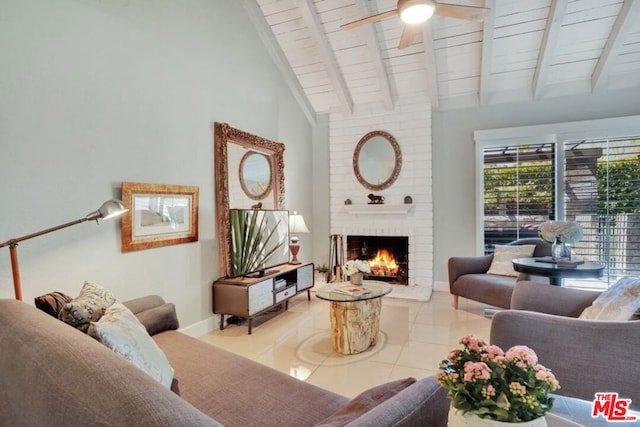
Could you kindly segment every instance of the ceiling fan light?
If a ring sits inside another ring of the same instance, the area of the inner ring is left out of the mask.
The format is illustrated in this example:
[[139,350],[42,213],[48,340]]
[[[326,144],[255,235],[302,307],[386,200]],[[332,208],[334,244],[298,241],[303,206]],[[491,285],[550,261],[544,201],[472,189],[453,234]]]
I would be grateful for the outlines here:
[[430,0],[406,0],[408,1],[399,2],[399,7],[400,17],[403,22],[407,24],[419,24],[428,20],[435,12],[435,3]]

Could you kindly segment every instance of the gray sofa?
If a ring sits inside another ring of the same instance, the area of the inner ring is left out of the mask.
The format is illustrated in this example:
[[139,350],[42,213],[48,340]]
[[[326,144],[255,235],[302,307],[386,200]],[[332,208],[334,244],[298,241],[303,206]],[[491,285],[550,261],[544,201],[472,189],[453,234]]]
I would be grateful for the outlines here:
[[[164,387],[149,376],[87,335],[24,302],[0,299],[0,425],[39,425],[186,426],[212,426],[222,424],[228,426],[285,426],[342,425],[325,423],[327,418],[350,403],[350,399],[304,382],[176,331],[177,324],[164,314],[158,318],[159,307],[166,307],[161,297],[151,296],[125,303],[139,318],[169,359],[178,381],[179,395]],[[433,376],[416,382],[346,424],[350,426],[444,426],[449,405],[445,391],[438,386]]]
[[[450,289],[453,299],[453,307],[458,309],[459,296],[501,308],[509,308],[511,303],[511,297],[515,283],[526,278],[526,275],[521,274],[517,277],[503,276],[486,274],[490,267],[493,259],[493,254],[484,256],[462,257],[453,257],[448,260],[448,274]],[[540,257],[550,255],[551,246],[538,238],[524,238],[509,243],[506,245],[536,245],[533,256]]]
[[532,281],[520,281],[515,285],[511,302],[511,310],[501,311],[493,316],[491,328],[491,342],[505,349],[515,345],[526,345],[535,350],[543,364],[552,370],[562,386],[556,393],[593,402],[595,392],[618,392],[621,398],[632,398],[631,407],[636,410],[640,409],[640,389],[637,381],[640,370],[640,320],[622,321],[595,321],[575,318],[598,296],[599,292],[558,287]]

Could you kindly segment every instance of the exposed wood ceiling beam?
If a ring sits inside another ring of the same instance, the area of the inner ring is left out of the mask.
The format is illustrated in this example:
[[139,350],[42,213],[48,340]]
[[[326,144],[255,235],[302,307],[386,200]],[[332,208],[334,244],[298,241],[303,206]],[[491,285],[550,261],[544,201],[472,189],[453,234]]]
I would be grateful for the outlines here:
[[549,14],[538,57],[538,59],[533,79],[533,99],[539,99],[542,91],[546,83],[549,69],[549,64],[554,52],[557,42],[558,36],[560,32],[563,17],[569,0],[552,0]]
[[437,77],[437,68],[433,35],[433,20],[428,20],[423,26],[423,39],[426,63],[426,74],[428,94],[430,99],[432,108],[439,108],[439,95]]
[[292,69],[287,58],[274,35],[258,3],[254,0],[241,0],[241,4],[249,17],[265,47],[277,67],[282,74],[286,83],[310,124],[313,126],[316,124],[316,118],[315,111],[309,100],[296,75]]
[[[363,31],[367,45],[371,53],[378,81],[380,85],[380,89],[382,93],[383,106],[388,110],[394,110],[394,102],[391,90],[390,82],[381,53],[379,41],[373,24],[370,25],[364,25],[361,31]],[[355,3],[362,17],[372,14],[367,4],[366,0],[360,0]]]
[[621,44],[622,44],[622,36],[634,20],[640,6],[640,1],[630,0],[625,0],[600,57],[595,67],[591,81],[592,91],[594,92],[602,87],[608,76],[610,68]]
[[322,60],[326,68],[335,91],[344,111],[349,114],[353,114],[353,102],[347,86],[345,82],[332,49],[327,38],[311,0],[297,0],[303,17],[309,28],[314,39],[318,46]]
[[482,52],[480,76],[479,101],[480,105],[487,105],[489,101],[491,73],[491,68],[493,45],[493,39],[495,15],[495,0],[486,0],[485,7],[490,9],[484,20],[482,42]]

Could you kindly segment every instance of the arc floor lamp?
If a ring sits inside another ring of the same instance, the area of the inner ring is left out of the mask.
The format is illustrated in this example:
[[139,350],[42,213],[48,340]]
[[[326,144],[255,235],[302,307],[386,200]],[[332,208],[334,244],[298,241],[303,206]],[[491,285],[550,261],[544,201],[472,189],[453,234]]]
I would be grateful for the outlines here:
[[84,217],[70,222],[53,227],[27,235],[20,237],[14,238],[0,244],[0,248],[8,246],[10,251],[11,263],[13,278],[15,298],[22,301],[22,291],[18,261],[17,247],[19,242],[40,236],[52,232],[78,224],[91,220],[95,220],[98,224],[100,219],[104,220],[119,216],[126,212],[127,210],[122,202],[118,200],[108,200],[102,204],[98,210],[90,213]]

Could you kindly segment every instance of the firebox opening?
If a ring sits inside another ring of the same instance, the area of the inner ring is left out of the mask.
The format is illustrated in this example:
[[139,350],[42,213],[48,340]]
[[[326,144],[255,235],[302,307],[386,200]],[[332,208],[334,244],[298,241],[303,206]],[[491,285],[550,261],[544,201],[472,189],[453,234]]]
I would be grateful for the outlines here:
[[408,285],[409,270],[408,255],[408,237],[404,236],[347,236],[347,244],[346,259],[351,260],[358,259],[368,261],[371,268],[371,273],[365,275],[365,279],[386,281],[393,284]]

